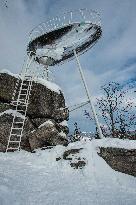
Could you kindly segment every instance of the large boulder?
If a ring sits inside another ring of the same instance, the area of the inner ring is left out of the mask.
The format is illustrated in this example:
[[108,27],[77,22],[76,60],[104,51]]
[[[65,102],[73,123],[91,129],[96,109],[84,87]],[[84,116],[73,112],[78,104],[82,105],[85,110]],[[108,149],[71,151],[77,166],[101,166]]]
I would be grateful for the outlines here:
[[[55,126],[58,131],[59,132],[63,131],[66,135],[70,132],[69,131],[68,125],[66,120],[65,120],[61,122],[57,122],[53,119],[49,120],[53,123],[54,123]],[[31,121],[35,127],[36,128],[38,128],[43,124],[50,121],[47,121],[50,119],[46,118],[34,118],[32,119],[31,120]]]
[[14,90],[17,80],[18,79],[14,76],[10,75],[7,73],[0,73],[0,102],[10,103],[11,102]]
[[[30,97],[29,102],[27,113],[27,115],[31,117],[32,118],[50,118],[61,122],[62,121],[66,119],[68,120],[69,115],[68,111],[65,106],[65,100],[62,92],[60,88],[55,84],[41,79],[37,79],[37,81],[32,83],[33,84]],[[0,73],[0,102],[10,103],[12,101],[12,97],[16,83],[18,79],[14,76],[12,76],[6,73]],[[21,80],[20,81],[17,91],[19,91]],[[16,93],[15,99],[17,98],[18,92]]]
[[60,89],[58,92],[54,92],[54,91],[41,84],[37,83],[33,83],[33,85],[32,89],[27,113],[33,118],[51,118],[58,121],[62,121],[66,119],[68,119],[68,112],[66,108],[65,107],[65,99]]
[[112,168],[117,171],[134,176],[136,177],[136,149],[134,150],[129,150],[121,148],[117,148],[107,147],[108,148],[101,147],[100,150],[99,154],[107,163]]
[[[50,119],[50,121],[48,120],[40,126],[39,127],[37,130],[35,130],[29,134],[28,139],[29,137],[29,142],[32,150],[36,149],[36,148],[48,146],[59,145],[59,144],[63,145],[67,145],[68,143],[68,141],[66,137],[66,134],[62,132],[62,130],[59,134],[59,132],[56,128],[55,123],[53,123]],[[63,133],[63,135],[61,134]]]
[[[69,131],[66,121],[68,120],[69,115],[68,110],[65,106],[65,100],[63,94],[60,89],[57,85],[48,81],[42,79],[38,79],[38,81],[34,82],[32,88],[28,106],[26,119],[24,127],[22,139],[21,144],[21,148],[30,151],[34,150],[34,149],[48,145],[55,145],[59,144],[66,145],[68,141],[66,137]],[[16,100],[18,94],[21,81],[16,75],[11,75],[7,73],[0,73],[0,151],[5,151],[6,148],[15,111],[14,105],[11,105],[12,97],[17,80],[19,81],[17,92],[15,98]],[[22,113],[18,113],[21,118]]]

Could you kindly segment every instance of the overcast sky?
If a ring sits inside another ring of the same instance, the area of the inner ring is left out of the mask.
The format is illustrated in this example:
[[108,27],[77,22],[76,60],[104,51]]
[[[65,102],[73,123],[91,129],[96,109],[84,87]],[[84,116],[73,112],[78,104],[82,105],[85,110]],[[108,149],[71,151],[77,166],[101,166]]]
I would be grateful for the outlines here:
[[[103,36],[93,48],[83,55],[80,58],[91,93],[94,99],[101,94],[100,86],[110,81],[114,81],[126,84],[132,81],[136,81],[136,0],[7,0],[7,8],[5,5],[6,0],[0,0],[0,69],[7,69],[15,73],[19,73],[21,69],[26,51],[26,45],[27,47],[29,33],[33,27],[42,22],[46,21],[47,18],[52,17],[66,11],[85,7],[96,10],[101,14]],[[53,69],[56,83],[59,84],[63,91],[68,105],[78,103],[86,100],[84,90],[80,82],[80,78],[75,61],[71,61],[62,66],[58,66]],[[78,119],[81,129],[89,124],[87,120],[83,117],[78,117],[83,115],[83,110],[80,111],[72,113],[70,117],[70,124]],[[88,130],[92,130],[91,129],[88,125]]]

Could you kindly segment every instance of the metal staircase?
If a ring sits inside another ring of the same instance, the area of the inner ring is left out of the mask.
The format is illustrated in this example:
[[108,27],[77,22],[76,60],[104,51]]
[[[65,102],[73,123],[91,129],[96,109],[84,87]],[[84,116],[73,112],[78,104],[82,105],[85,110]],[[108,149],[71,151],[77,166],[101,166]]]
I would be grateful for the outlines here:
[[[8,141],[6,152],[11,151],[20,150],[20,145],[23,132],[24,125],[26,116],[27,109],[29,101],[30,94],[32,86],[32,76],[25,76],[21,83],[20,89],[18,94],[17,101],[12,101],[12,105],[16,106],[15,107],[15,112],[13,117],[13,121],[12,124]],[[14,91],[15,94],[18,91]],[[19,115],[17,114],[20,113]]]

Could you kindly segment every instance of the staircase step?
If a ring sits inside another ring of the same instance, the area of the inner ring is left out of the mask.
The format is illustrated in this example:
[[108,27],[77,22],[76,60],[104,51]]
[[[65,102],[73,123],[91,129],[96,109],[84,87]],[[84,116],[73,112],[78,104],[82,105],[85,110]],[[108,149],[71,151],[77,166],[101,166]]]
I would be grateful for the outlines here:
[[25,110],[18,110],[17,108],[17,112],[25,112]]
[[18,107],[22,106],[22,107],[26,106],[26,104],[22,102],[18,102],[17,104],[14,104],[14,106],[20,106]]
[[29,90],[30,89],[22,89],[21,92],[25,92]]
[[21,96],[20,98],[19,96],[19,100],[26,100],[26,95],[25,97]]
[[16,128],[12,127],[13,130],[20,130],[24,128]]
[[26,102],[26,100],[19,98],[19,102]]
[[24,89],[22,88],[23,91],[27,91],[29,89]]
[[9,141],[9,143],[20,143],[20,141]]
[[14,124],[23,124],[25,122],[15,122],[14,120]]
[[[25,111],[23,110],[17,110],[17,112],[20,112],[23,116],[25,113]],[[24,117],[25,119],[25,116]]]
[[18,148],[8,147],[7,150],[18,150]]
[[[19,97],[19,101],[21,99],[26,99],[26,95],[22,96],[24,95],[20,95]],[[20,96],[21,96],[21,97],[20,98]],[[25,97],[24,98],[24,96],[25,96]]]

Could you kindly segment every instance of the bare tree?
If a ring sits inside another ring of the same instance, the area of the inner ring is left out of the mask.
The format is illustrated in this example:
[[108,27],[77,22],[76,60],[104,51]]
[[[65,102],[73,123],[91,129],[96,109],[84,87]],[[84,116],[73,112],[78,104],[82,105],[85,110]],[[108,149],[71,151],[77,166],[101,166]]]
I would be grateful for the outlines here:
[[[110,136],[111,134],[112,136],[113,137],[120,136],[120,138],[122,138],[127,135],[128,131],[136,125],[136,116],[134,113],[134,104],[132,99],[129,99],[126,97],[128,92],[128,89],[123,89],[120,84],[113,82],[112,82],[102,86],[102,90],[104,91],[104,95],[97,99],[97,103],[100,113],[101,111],[102,118],[103,118],[107,128],[106,134],[106,136],[108,132]],[[103,131],[104,133],[104,128]]]
[[7,8],[8,8],[8,4],[7,0],[2,0],[2,4]]

